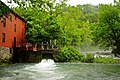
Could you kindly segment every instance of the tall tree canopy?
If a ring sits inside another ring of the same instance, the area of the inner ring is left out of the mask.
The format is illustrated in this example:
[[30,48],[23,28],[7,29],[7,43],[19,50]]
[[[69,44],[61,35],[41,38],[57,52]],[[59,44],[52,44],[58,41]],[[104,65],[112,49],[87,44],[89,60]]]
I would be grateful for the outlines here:
[[118,1],[115,5],[109,4],[111,5],[100,5],[99,10],[98,26],[96,27],[96,31],[95,33],[96,39],[98,42],[99,43],[107,47],[112,47],[114,53],[119,54],[120,54],[120,12],[119,14],[120,10],[119,5],[117,5],[118,3]]
[[81,45],[91,40],[91,33],[92,31],[90,30],[89,21],[82,21],[81,19],[82,15],[80,14],[84,13],[79,9],[81,7],[77,6],[78,7],[67,6],[66,1],[67,0],[61,0],[61,2],[60,3],[56,3],[55,0],[42,0],[43,3],[40,3],[42,2],[38,0],[34,0],[34,2],[29,3],[31,4],[26,4],[31,6],[27,6],[19,7],[19,6],[14,9],[18,14],[22,16],[28,21],[27,24],[27,40],[31,42],[36,43],[46,42],[50,40],[54,41],[55,39],[59,46],[72,46]]

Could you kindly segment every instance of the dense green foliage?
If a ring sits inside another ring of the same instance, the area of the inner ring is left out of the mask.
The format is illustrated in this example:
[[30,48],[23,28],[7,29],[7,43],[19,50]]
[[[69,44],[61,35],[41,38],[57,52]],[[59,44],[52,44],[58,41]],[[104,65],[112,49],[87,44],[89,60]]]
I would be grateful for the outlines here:
[[78,62],[91,63],[113,63],[111,64],[116,63],[118,63],[118,61],[112,58],[108,57],[107,58],[105,57],[96,57],[95,59],[94,54],[89,53],[89,54],[84,55],[84,54],[77,52],[79,51],[74,50],[74,48],[73,47],[69,47],[68,49],[68,47],[64,47],[64,48],[61,53],[54,57],[54,60],[57,62]]
[[98,20],[99,20],[97,24],[99,25],[95,27],[95,33],[94,37],[95,35],[95,40],[100,44],[103,46],[107,47],[111,47],[113,50],[114,54],[120,54],[120,15],[119,17],[120,13],[119,14],[120,10],[120,5],[118,5],[120,2],[116,2],[114,5],[110,4],[111,5],[105,5],[107,4],[103,5],[104,4],[100,5],[99,10]]
[[84,55],[79,53],[78,51],[74,49],[75,48],[70,46],[68,47],[63,47],[60,53],[56,56],[55,57],[55,61],[64,62],[72,62],[75,61],[73,62],[81,61],[84,56]]
[[[112,48],[115,55],[120,54],[120,15],[120,7],[119,2],[115,1],[114,5],[110,4],[102,4],[97,6],[88,4],[83,5],[71,6],[66,4],[66,1],[68,0],[60,0],[60,2],[56,4],[56,0],[22,0],[22,2],[18,0],[15,0],[13,1],[19,5],[15,8],[13,10],[21,16],[27,21],[27,32],[26,34],[27,42],[36,43],[40,43],[44,42],[45,43],[51,41],[59,46],[60,52],[61,53],[57,56],[56,61],[73,61],[92,62],[99,62],[99,59],[100,58],[94,59],[94,55],[92,54],[87,54],[85,57],[84,55],[79,53],[75,48],[76,46],[81,48],[86,45],[95,46],[101,44],[103,48],[103,46],[110,48]],[[2,15],[4,11],[0,6],[0,15]],[[103,61],[107,59],[101,58],[100,59],[102,59]]]
[[[89,6],[93,7],[90,5],[84,5],[85,8],[83,9],[79,4],[77,7],[67,6],[66,4],[66,0],[64,0],[59,3],[55,3],[55,0],[51,1],[47,0],[41,1],[43,0],[34,0],[36,1],[31,0],[27,1],[28,0],[22,0],[22,2],[17,1],[19,0],[14,0],[15,2],[16,3],[20,5],[14,9],[15,11],[16,12],[28,21],[27,24],[27,41],[30,42],[37,43],[46,42],[50,40],[57,40],[57,44],[60,46],[66,46],[64,45],[71,46],[82,45],[87,42],[91,42],[91,34],[90,25],[89,21],[91,22],[91,20],[87,20],[88,19],[82,16],[85,15],[88,17],[90,16],[85,13],[90,12],[88,11],[92,8],[89,8]],[[88,7],[89,9],[87,12],[87,9]],[[87,8],[86,7],[87,6]]]
[[[56,6],[54,1],[44,1],[44,4],[42,4],[39,1],[35,0],[37,1],[32,3],[31,4],[30,2],[31,6],[25,7],[18,7],[14,9],[15,11],[16,12],[23,17],[28,21],[27,24],[27,41],[29,42],[38,43],[45,42],[49,42],[51,39],[52,41],[56,40],[56,43],[60,46],[58,47],[67,46],[76,46],[85,44],[87,42],[91,42],[91,34],[92,32],[90,28],[90,24],[89,21],[84,21],[81,19],[83,12],[81,10],[81,6],[74,7],[70,6],[67,6],[64,0],[59,3],[56,4]],[[41,4],[39,7],[39,4],[36,4],[36,2],[39,3]],[[44,6],[42,8],[41,7],[41,6]],[[46,6],[43,5],[48,5]]]
[[81,62],[93,63],[94,61],[94,54],[88,53],[90,54],[86,54],[82,59]]

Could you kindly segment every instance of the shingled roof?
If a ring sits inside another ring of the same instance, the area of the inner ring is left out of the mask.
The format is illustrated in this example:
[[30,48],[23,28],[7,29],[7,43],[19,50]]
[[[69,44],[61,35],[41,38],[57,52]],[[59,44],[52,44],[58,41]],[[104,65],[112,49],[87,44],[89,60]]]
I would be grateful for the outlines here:
[[11,13],[18,17],[25,22],[27,22],[27,21],[16,13],[11,9],[4,3],[1,1],[0,2],[0,3],[4,5],[9,8]]

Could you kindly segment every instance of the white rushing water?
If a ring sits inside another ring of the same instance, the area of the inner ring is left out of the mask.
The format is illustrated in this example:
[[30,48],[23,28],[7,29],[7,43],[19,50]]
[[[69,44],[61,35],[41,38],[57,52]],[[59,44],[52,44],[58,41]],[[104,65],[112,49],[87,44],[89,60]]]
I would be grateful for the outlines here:
[[26,67],[25,69],[29,69],[33,71],[40,71],[38,72],[44,71],[44,72],[49,70],[57,68],[56,67],[55,62],[51,59],[43,59],[40,63],[36,64],[35,65]]
[[14,64],[7,67],[1,68],[0,69],[0,80],[120,80],[120,64],[105,64],[89,63],[91,64],[87,63],[55,63],[53,60],[49,59],[44,59],[39,63],[26,63]]
[[[56,65],[54,61],[51,59],[43,59],[40,63],[36,64],[35,65],[30,67],[31,70],[36,71],[43,72],[41,71],[45,72],[48,71],[46,72],[50,71],[49,72],[55,69],[56,69]],[[27,68],[29,68],[28,66]]]
[[55,64],[55,62],[51,59],[43,59],[40,63],[40,65],[46,65],[44,66],[51,65]]
[[[29,70],[29,74],[31,75],[31,79],[40,80],[55,80],[63,78],[63,75],[60,76],[60,74],[56,72],[57,67],[55,63],[52,59],[43,59],[41,62],[32,66],[28,66],[24,69],[27,70],[27,74]],[[32,74],[35,73],[34,75]]]

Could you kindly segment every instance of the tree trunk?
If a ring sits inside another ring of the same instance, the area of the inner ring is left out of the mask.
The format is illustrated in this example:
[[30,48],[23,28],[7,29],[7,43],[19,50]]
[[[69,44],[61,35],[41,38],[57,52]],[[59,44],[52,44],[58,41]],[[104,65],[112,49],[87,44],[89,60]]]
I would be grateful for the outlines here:
[[117,46],[116,48],[112,50],[112,52],[116,57],[120,57],[120,46]]

